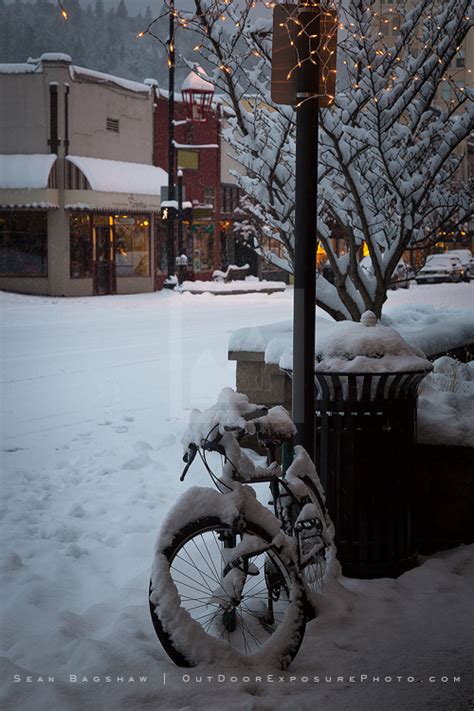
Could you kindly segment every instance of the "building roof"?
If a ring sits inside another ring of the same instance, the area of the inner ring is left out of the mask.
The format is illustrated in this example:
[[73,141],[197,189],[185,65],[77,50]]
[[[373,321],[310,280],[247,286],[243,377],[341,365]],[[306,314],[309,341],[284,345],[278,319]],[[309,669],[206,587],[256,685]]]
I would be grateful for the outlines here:
[[148,95],[153,91],[154,87],[148,79],[146,83],[134,81],[102,72],[74,65],[73,66],[71,57],[67,54],[55,52],[47,52],[36,58],[28,58],[27,62],[19,63],[0,63],[0,74],[24,74],[41,73],[43,70],[43,63],[55,63],[68,65],[71,80],[117,86],[133,92]]
[[160,196],[162,186],[168,185],[168,174],[161,168],[150,165],[80,156],[67,156],[67,160],[77,167],[83,174],[89,183],[92,190],[103,192],[126,193],[135,193],[145,195],[153,195]]
[[78,81],[87,81],[95,83],[115,85],[137,93],[143,93],[149,95],[153,88],[149,83],[142,83],[115,76],[102,72],[81,67],[75,65],[71,65],[70,69],[71,79]]
[[0,189],[39,189],[47,187],[49,176],[51,169],[57,158],[56,154],[0,154]]

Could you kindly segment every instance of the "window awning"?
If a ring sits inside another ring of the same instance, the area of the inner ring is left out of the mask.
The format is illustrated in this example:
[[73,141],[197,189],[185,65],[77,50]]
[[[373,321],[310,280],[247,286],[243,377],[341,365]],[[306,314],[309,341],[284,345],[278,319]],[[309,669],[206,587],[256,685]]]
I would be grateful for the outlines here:
[[38,189],[47,187],[51,169],[57,158],[56,154],[0,154],[0,189]]
[[58,207],[58,194],[57,189],[48,187],[52,169],[58,157],[54,154],[0,154],[0,206],[39,208]]
[[168,184],[168,174],[161,168],[151,165],[79,156],[67,156],[67,159],[81,171],[89,183],[92,190],[110,193],[121,193],[157,196],[161,196],[161,187]]

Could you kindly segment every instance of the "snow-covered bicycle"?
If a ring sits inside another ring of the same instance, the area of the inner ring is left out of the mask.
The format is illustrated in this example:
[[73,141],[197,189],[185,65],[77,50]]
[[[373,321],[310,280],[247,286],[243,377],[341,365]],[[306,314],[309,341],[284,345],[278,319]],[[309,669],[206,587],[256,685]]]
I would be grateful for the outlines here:
[[[217,489],[192,487],[184,493],[166,517],[157,542],[150,584],[149,601],[154,628],[167,654],[177,665],[187,667],[203,662],[221,661],[268,664],[287,669],[301,645],[307,620],[315,617],[315,598],[335,562],[334,531],[325,506],[324,495],[312,461],[302,447],[291,449],[293,460],[285,472],[276,458],[283,444],[291,442],[295,428],[286,410],[279,406],[266,410],[249,403],[247,397],[226,387],[215,405],[204,412],[193,410],[184,440],[186,466],[180,479],[184,477],[198,454]],[[251,484],[269,482],[273,512],[259,502]],[[249,449],[241,446],[248,437],[267,451],[266,463],[260,465]],[[222,475],[217,479],[208,462],[208,452],[219,452],[223,457]]]

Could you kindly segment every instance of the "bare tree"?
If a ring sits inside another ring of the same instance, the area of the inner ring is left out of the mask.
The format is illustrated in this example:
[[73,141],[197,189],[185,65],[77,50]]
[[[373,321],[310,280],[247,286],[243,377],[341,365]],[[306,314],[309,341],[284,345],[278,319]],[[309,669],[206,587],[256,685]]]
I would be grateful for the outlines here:
[[[426,242],[442,225],[463,222],[469,213],[468,187],[458,182],[459,168],[463,158],[462,143],[473,129],[473,90],[457,84],[452,65],[472,23],[469,13],[472,0],[424,0],[396,5],[399,31],[393,47],[385,46],[380,19],[371,0],[339,0],[329,5],[337,9],[339,21],[338,51],[339,77],[334,105],[320,110],[318,222],[317,238],[324,247],[334,274],[334,284],[319,276],[316,303],[337,319],[359,319],[362,312],[370,308],[380,317],[390,279],[405,250]],[[273,105],[270,94],[271,46],[271,17],[255,18],[256,4],[253,0],[195,0],[192,14],[177,14],[177,21],[197,32],[196,53],[233,112],[224,135],[243,170],[236,176],[256,217],[272,229],[274,237],[282,242],[288,255],[287,269],[292,270],[294,230],[295,154],[295,127],[293,107]],[[332,243],[333,226],[337,224],[345,239],[346,253],[338,257]],[[372,274],[359,266],[359,253],[364,242],[372,260]],[[451,98],[447,103],[438,100],[439,90],[444,81],[451,84]]]

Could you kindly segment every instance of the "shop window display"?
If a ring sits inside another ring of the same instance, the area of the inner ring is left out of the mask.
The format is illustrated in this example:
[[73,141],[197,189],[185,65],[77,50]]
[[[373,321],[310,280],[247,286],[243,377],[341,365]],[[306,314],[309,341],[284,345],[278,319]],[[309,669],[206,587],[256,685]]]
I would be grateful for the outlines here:
[[150,275],[150,218],[146,216],[116,216],[114,218],[116,277],[131,276],[139,277]]

